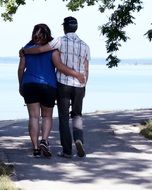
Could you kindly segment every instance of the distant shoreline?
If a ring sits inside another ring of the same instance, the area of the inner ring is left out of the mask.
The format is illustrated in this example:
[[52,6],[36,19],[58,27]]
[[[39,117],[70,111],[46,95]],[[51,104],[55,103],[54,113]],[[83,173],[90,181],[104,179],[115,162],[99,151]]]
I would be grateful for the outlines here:
[[[126,64],[141,65],[152,65],[152,58],[131,58],[127,59],[119,59],[122,61],[117,65]],[[14,64],[19,62],[19,57],[15,56],[9,56],[7,57],[0,57],[0,64],[4,63],[7,64]],[[92,65],[106,65],[106,58],[97,58],[93,57],[95,58],[91,58],[90,63]]]

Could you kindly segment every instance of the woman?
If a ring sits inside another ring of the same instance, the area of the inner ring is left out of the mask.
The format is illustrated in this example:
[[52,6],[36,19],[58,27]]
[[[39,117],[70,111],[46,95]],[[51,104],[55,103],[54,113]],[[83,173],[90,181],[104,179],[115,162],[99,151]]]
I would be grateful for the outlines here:
[[[41,157],[41,151],[43,152],[44,156],[49,157],[52,155],[48,147],[49,145],[48,139],[52,126],[52,118],[53,108],[55,104],[57,83],[56,78],[55,67],[62,72],[67,75],[71,75],[72,77],[76,77],[79,81],[83,82],[85,80],[83,74],[78,73],[62,64],[58,50],[52,50],[51,51],[44,53],[32,55],[21,56],[19,65],[18,70],[19,89],[20,93],[24,98],[24,100],[27,105],[28,112],[29,116],[29,123],[28,125],[29,133],[33,146],[33,153],[34,157]],[[27,48],[46,44],[54,39],[51,36],[51,32],[49,28],[46,24],[39,24],[34,27],[32,34],[32,40],[23,48]],[[42,138],[39,145],[40,121],[41,116],[42,118],[41,128],[42,130]]]

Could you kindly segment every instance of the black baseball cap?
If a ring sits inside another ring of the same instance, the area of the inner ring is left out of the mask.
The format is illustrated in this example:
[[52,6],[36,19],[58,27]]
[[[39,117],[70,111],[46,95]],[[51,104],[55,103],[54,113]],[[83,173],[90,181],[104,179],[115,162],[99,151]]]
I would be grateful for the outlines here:
[[71,26],[76,27],[77,27],[78,24],[77,19],[71,16],[64,18],[64,20],[63,25],[66,26],[64,25],[69,26],[73,27]]

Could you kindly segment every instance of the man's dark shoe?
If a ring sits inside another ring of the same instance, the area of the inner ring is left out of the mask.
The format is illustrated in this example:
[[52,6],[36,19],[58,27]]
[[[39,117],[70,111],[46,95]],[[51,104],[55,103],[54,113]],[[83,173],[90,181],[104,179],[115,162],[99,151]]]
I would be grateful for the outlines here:
[[77,153],[78,157],[84,157],[85,155],[85,151],[83,147],[83,145],[81,141],[82,140],[76,140],[75,145],[76,145]]
[[52,155],[51,151],[49,149],[49,143],[45,141],[47,140],[42,139],[40,142],[40,148],[42,151],[44,156],[47,157],[51,157]]
[[67,154],[62,152],[58,152],[57,155],[58,156],[64,158],[72,158],[72,155],[71,154]]
[[41,156],[41,150],[39,149],[33,149],[33,156],[36,158],[40,158]]

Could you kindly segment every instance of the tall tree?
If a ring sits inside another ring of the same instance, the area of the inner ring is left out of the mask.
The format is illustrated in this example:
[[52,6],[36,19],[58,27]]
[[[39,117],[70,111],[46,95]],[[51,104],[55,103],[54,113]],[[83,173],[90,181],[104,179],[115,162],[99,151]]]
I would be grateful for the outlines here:
[[104,13],[108,9],[111,13],[108,19],[108,22],[104,24],[105,25],[99,27],[99,29],[103,35],[105,35],[107,40],[106,41],[106,45],[107,53],[109,54],[107,58],[106,59],[108,67],[110,68],[114,66],[117,66],[120,61],[117,57],[116,53],[119,49],[121,46],[121,42],[126,42],[129,38],[126,33],[125,28],[127,25],[135,23],[134,22],[133,12],[139,12],[142,8],[142,1],[140,0],[78,0],[80,1],[74,0],[65,0],[63,1],[68,1],[67,7],[71,10],[76,11],[85,6],[85,5],[90,6],[94,5],[98,5],[100,13]]
[[[143,1],[141,0],[61,0],[67,2],[67,8],[72,11],[77,11],[82,8],[86,6],[91,6],[95,5],[98,6],[100,12],[103,13],[106,11],[109,11],[109,17],[107,23],[101,26],[99,26],[99,29],[104,36],[106,36],[106,47],[108,55],[106,59],[107,63],[107,66],[110,68],[116,66],[117,66],[120,61],[120,60],[117,56],[117,52],[121,46],[121,42],[126,42],[129,38],[126,33],[125,28],[127,26],[130,24],[133,24],[135,19],[133,15],[134,12],[139,12],[143,7]],[[19,6],[22,5],[26,4],[26,0],[0,0],[0,6],[4,8],[5,9],[1,16],[5,21],[12,21],[12,17],[16,12]],[[150,30],[145,34],[149,39],[151,41],[152,39],[152,30]]]

